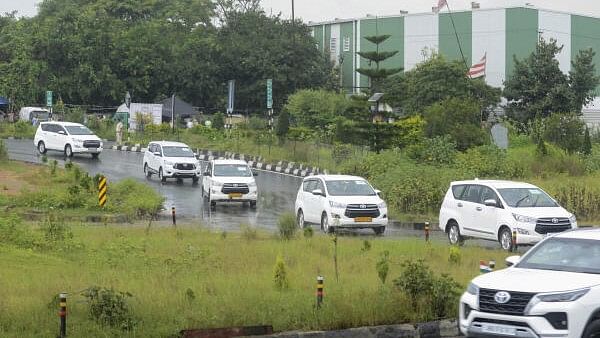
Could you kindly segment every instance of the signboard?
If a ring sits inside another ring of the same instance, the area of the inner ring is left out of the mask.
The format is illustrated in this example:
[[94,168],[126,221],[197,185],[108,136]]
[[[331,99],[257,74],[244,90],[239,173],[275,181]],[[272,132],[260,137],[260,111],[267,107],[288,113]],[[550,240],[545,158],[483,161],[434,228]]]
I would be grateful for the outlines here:
[[228,87],[228,105],[227,112],[228,114],[232,114],[234,109],[235,88],[235,80],[229,80]]
[[129,121],[129,125],[130,129],[136,130],[138,126],[137,125],[137,118],[138,114],[145,115],[152,119],[152,124],[158,125],[162,123],[162,118],[163,104],[154,104],[134,103],[130,103]]
[[272,88],[272,79],[267,79],[267,109],[272,109],[273,107]]
[[46,91],[46,95],[47,107],[52,107],[53,103],[53,92],[51,91]]

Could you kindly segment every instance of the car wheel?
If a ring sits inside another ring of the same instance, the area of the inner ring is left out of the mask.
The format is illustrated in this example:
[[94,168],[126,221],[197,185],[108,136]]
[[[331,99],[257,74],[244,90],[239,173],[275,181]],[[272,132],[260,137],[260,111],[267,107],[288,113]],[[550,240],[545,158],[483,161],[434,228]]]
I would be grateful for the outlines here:
[[333,227],[329,225],[329,221],[326,213],[323,213],[322,217],[321,218],[321,227],[324,232],[329,234],[334,232],[334,227]]
[[250,206],[252,209],[256,209],[257,205],[257,201],[250,201]]
[[451,245],[457,245],[462,246],[464,243],[464,239],[460,233],[460,229],[458,224],[454,222],[452,222],[449,227],[447,233],[449,241]]
[[376,235],[383,235],[385,231],[386,227],[385,226],[382,226],[378,227],[374,227],[373,230]]
[[193,183],[196,184],[199,182],[199,177],[195,176],[192,178]]
[[91,155],[93,159],[98,159],[99,157],[99,153],[92,153]]
[[300,229],[304,229],[306,225],[305,222],[303,213],[302,209],[299,209],[297,215],[297,224]]
[[158,176],[161,182],[166,182],[166,177],[164,177],[162,168],[159,168],[159,171]]
[[507,227],[502,227],[498,236],[500,245],[502,249],[507,251],[511,251],[513,247],[512,238],[512,234],[509,228]]
[[147,163],[144,163],[144,168],[143,168],[145,176],[149,178],[150,178],[152,174],[149,169]]
[[44,154],[48,151],[47,150],[45,146],[45,143],[42,141],[41,141],[38,143],[38,147],[37,147],[40,154]]
[[70,158],[71,156],[72,158],[73,154],[71,146],[68,143],[65,147],[64,152],[65,156]]
[[597,320],[592,321],[586,328],[582,336],[582,338],[599,338],[600,336],[600,319],[595,319]]

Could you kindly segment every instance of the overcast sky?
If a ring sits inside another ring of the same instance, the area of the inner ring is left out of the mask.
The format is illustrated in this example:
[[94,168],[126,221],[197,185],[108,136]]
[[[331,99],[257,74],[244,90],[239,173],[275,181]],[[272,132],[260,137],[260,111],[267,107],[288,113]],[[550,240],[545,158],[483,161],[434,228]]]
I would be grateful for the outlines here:
[[[336,18],[348,18],[363,17],[367,14],[380,15],[398,14],[400,10],[406,10],[411,13],[426,12],[430,11],[432,6],[437,5],[437,0],[295,0],[295,10],[296,16],[302,18],[305,22],[312,21],[324,21]],[[481,8],[489,8],[516,5],[522,5],[529,3],[539,8],[552,9],[600,17],[600,1],[596,0],[480,0]],[[30,16],[35,15],[37,10],[35,5],[41,0],[0,0],[0,13],[17,10],[19,15]],[[288,18],[291,14],[291,0],[261,0],[266,12],[276,14],[280,12]],[[448,0],[452,10],[459,9],[466,9],[470,7],[471,0]]]

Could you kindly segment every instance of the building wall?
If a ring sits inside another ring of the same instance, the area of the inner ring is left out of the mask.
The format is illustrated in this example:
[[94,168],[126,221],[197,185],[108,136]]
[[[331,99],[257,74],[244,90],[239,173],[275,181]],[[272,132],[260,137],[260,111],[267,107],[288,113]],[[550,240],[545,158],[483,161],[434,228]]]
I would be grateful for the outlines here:
[[[456,12],[451,15],[448,13],[441,13],[439,16],[439,53],[450,59],[463,61],[463,56],[467,65],[471,66],[472,62],[472,12]],[[481,58],[477,56],[474,60],[478,60]]]
[[472,15],[472,59],[477,63],[485,54],[487,59],[486,72],[486,79],[487,83],[493,86],[500,87],[505,80],[506,60],[506,11],[503,9],[474,11]]

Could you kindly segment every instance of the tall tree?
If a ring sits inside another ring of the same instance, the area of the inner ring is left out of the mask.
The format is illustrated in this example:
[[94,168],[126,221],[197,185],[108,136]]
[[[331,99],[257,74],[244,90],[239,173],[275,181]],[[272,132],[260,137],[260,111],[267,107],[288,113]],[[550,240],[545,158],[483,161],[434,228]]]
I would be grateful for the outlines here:
[[370,66],[375,62],[375,68],[369,67],[370,68],[358,68],[357,72],[368,77],[369,77],[371,92],[378,91],[382,81],[389,76],[401,72],[403,68],[381,68],[380,63],[396,55],[399,51],[380,51],[380,45],[392,36],[390,35],[377,35],[373,36],[369,36],[363,37],[368,41],[376,45],[375,51],[358,52],[359,55],[367,60]]
[[571,63],[571,69],[569,73],[569,79],[570,87],[573,92],[573,107],[577,113],[581,113],[581,108],[591,102],[595,94],[595,90],[600,83],[600,77],[597,75],[595,65],[592,61],[596,53],[591,49],[580,50],[575,58]]

